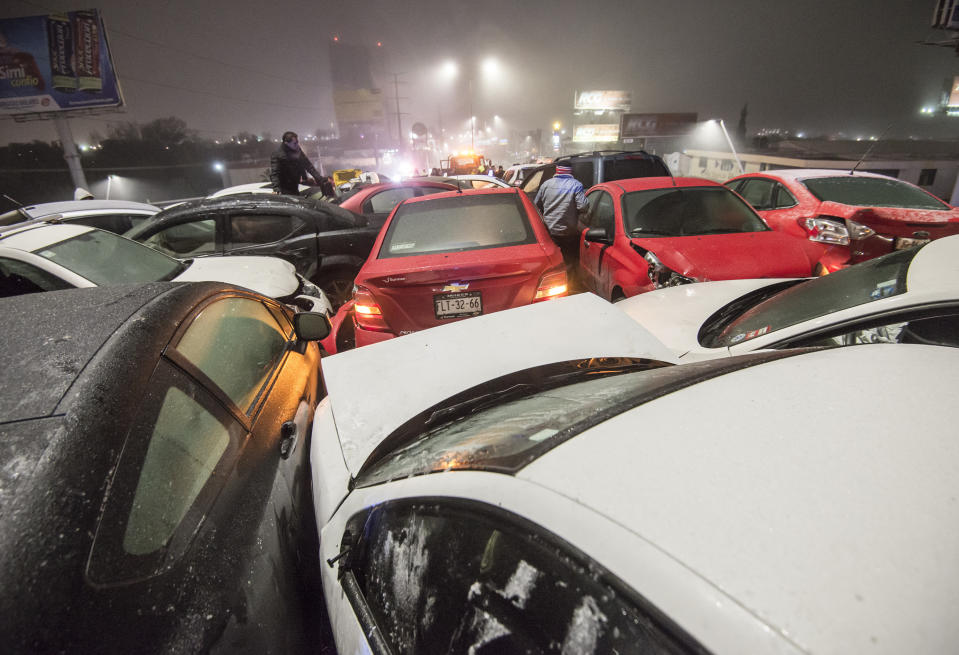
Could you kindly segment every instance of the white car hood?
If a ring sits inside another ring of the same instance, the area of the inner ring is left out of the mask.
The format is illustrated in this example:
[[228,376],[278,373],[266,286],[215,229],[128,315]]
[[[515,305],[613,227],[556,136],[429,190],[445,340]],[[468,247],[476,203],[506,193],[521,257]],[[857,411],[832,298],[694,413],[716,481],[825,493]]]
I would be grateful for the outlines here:
[[[697,283],[643,293],[619,302],[616,306],[628,316],[644,327],[666,346],[677,357],[682,357],[698,350],[705,350],[698,342],[698,334],[702,325],[713,313],[737,298],[757,289],[784,281],[780,279],[748,279]],[[711,349],[717,357],[729,354],[726,348]]]
[[410,418],[443,399],[488,380],[529,367],[573,359],[597,357],[645,357],[676,363],[676,358],[645,329],[622,313],[617,307],[592,294],[581,294],[464,320],[324,358],[322,366],[330,404],[346,466],[354,477],[368,456],[381,440]]
[[297,290],[299,283],[295,274],[295,268],[291,263],[275,257],[255,256],[225,256],[217,257],[195,258],[185,272],[175,278],[175,281],[217,281],[244,287],[272,298],[280,298],[291,295]]

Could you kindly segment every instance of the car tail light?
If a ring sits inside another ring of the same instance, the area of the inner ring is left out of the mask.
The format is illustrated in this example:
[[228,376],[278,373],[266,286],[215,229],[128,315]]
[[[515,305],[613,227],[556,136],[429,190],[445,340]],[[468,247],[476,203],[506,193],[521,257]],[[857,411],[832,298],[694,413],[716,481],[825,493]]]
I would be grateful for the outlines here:
[[544,274],[540,281],[532,302],[536,302],[566,295],[568,291],[568,282],[565,270],[551,271]]
[[363,287],[355,286],[353,294],[354,306],[354,314],[357,324],[361,327],[368,330],[384,332],[391,331],[389,326],[382,314],[382,310],[373,297],[371,292]]
[[847,220],[846,223],[849,234],[851,239],[860,240],[873,236],[875,234],[875,230],[867,226],[852,220]]
[[846,226],[842,221],[828,218],[818,217],[799,219],[799,224],[806,230],[808,239],[814,241],[832,244],[845,245],[849,245],[849,232]]

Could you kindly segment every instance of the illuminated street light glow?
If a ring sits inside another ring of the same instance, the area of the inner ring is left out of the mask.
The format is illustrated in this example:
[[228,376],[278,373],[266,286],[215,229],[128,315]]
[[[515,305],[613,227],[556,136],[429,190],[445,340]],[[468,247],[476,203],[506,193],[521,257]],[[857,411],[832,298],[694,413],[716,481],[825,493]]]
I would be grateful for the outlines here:
[[222,172],[224,169],[224,165],[220,162],[214,162],[212,166],[214,170],[218,172]]

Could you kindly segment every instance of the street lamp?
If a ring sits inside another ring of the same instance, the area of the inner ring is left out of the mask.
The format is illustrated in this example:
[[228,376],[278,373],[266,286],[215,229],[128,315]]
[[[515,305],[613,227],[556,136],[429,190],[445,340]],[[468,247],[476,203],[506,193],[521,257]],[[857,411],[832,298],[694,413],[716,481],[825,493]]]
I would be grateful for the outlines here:
[[737,153],[728,133],[723,120],[721,119],[712,119],[707,122],[715,124],[718,123],[722,131],[739,168],[741,174],[745,173],[744,167]]
[[[474,102],[473,91],[474,74],[470,74],[467,79],[468,85],[468,95],[470,126],[471,152],[475,150],[475,128],[476,118],[473,112],[473,104]],[[483,59],[479,64],[479,71],[486,78],[490,78],[498,76],[501,72],[501,68],[499,62],[495,57],[490,56]],[[459,66],[455,60],[447,60],[441,65],[440,72],[442,77],[447,80],[452,80],[459,76]]]

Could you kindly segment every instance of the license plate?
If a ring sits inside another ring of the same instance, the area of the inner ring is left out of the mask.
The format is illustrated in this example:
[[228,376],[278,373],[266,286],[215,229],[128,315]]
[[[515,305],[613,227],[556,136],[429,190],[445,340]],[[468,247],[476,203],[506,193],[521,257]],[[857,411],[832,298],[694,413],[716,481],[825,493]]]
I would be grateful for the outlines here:
[[435,318],[442,319],[477,316],[482,314],[482,300],[480,291],[464,292],[434,295],[434,302]]
[[921,238],[908,238],[896,237],[894,248],[898,250],[906,249],[920,246],[929,243],[931,239]]

